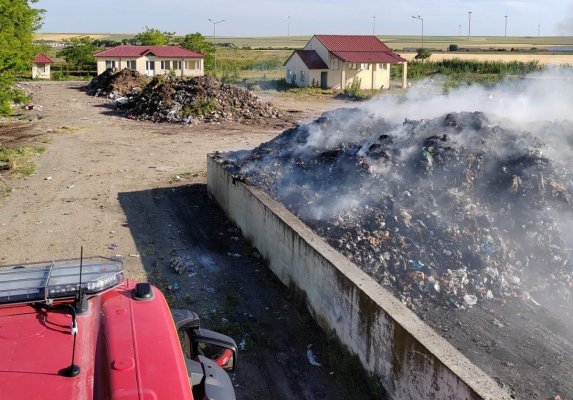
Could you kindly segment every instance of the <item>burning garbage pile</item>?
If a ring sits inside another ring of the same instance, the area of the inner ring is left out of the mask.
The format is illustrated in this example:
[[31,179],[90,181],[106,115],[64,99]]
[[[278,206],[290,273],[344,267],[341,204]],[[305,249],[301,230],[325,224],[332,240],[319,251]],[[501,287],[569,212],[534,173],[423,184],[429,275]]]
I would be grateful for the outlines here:
[[147,77],[142,75],[138,72],[127,68],[117,72],[115,72],[110,68],[91,80],[89,84],[84,89],[88,95],[102,97],[107,97],[111,99],[115,99],[126,98],[118,103],[126,103],[129,98],[133,98],[141,93],[143,89],[149,81]]
[[189,123],[196,121],[211,122],[234,121],[246,124],[257,124],[264,123],[268,119],[275,119],[283,117],[271,104],[260,101],[256,95],[247,89],[219,82],[216,78],[206,76],[184,79],[179,79],[166,76],[154,78],[145,88],[141,94],[131,106],[128,112],[129,117],[156,122]]
[[[265,191],[282,203],[348,258],[383,285],[389,288],[410,308],[417,309],[429,301],[452,308],[468,308],[488,300],[519,299],[538,306],[535,293],[551,286],[554,293],[568,304],[572,301],[573,265],[570,260],[572,236],[568,236],[573,190],[573,171],[566,165],[545,155],[546,144],[532,134],[506,127],[491,120],[483,113],[457,112],[426,120],[407,120],[402,124],[391,123],[367,111],[342,109],[326,113],[314,122],[291,129],[250,152],[238,152],[219,155],[219,159],[238,178]],[[573,126],[564,122],[547,125],[547,134],[556,129],[573,133]]]

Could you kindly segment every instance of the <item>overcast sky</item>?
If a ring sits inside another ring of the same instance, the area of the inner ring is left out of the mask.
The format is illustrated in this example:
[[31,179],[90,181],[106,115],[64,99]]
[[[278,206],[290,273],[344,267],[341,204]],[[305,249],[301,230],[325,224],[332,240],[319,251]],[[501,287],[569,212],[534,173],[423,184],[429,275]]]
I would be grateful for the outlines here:
[[472,36],[500,36],[504,34],[505,15],[508,16],[508,36],[536,36],[541,24],[541,35],[573,35],[573,0],[396,0],[379,1],[371,0],[265,0],[161,0],[101,0],[94,2],[82,0],[40,0],[35,6],[47,10],[42,32],[135,33],[142,31],[147,26],[183,34],[198,32],[212,36],[213,26],[207,19],[226,21],[217,25],[217,36],[287,36],[290,15],[290,35],[309,35],[317,33],[334,34],[371,34],[374,25],[376,34],[383,35],[419,34],[421,30],[421,21],[411,19],[411,15],[421,15],[424,19],[424,34],[429,35],[448,35],[457,36],[461,27],[462,35],[468,35],[468,12],[472,11],[471,24]]

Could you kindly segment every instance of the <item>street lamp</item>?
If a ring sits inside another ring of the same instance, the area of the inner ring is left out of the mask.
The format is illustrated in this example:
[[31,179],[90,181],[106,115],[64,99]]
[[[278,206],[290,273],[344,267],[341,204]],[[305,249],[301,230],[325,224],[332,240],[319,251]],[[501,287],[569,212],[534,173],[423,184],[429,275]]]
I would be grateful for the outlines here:
[[372,35],[375,35],[375,28],[376,16],[374,16],[372,17],[373,21],[372,30]]
[[507,37],[507,21],[508,17],[509,16],[505,15],[505,31],[504,36]]
[[[216,35],[216,25],[220,23],[225,22],[225,20],[216,21],[216,22],[209,18],[208,20],[213,24],[213,43],[215,47]],[[215,48],[214,57],[214,68],[216,71],[216,50]]]
[[471,19],[472,11],[469,11],[468,14],[468,39],[471,38]]
[[424,19],[419,15],[417,16],[412,16],[412,18],[417,19],[421,21],[422,31],[422,48],[424,48]]
[[463,25],[459,24],[459,32],[458,36],[460,36],[461,38],[462,34],[462,30],[461,32],[462,26]]

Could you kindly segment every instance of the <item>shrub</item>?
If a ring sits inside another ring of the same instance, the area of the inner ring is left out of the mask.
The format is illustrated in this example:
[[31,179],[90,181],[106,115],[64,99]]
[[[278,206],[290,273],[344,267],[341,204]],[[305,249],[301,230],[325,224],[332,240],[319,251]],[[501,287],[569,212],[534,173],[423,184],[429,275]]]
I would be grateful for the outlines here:
[[360,95],[361,79],[359,78],[354,77],[351,83],[346,85],[346,87],[344,93],[351,96],[356,97],[360,97]]
[[424,48],[419,48],[418,50],[417,48],[417,53],[415,57],[416,60],[420,60],[423,61],[427,59],[429,59],[432,54],[428,49]]
[[448,48],[448,51],[453,52],[457,51],[459,50],[459,46],[456,44],[450,44]]
[[210,114],[211,112],[219,110],[220,106],[218,102],[214,99],[198,99],[187,106],[183,108],[182,112],[185,117],[191,116],[204,115]]

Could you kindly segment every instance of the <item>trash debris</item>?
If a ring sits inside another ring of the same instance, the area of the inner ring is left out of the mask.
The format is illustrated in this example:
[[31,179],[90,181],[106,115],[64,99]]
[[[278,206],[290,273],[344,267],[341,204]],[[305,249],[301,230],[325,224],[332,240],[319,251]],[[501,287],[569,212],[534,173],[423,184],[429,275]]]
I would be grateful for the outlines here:
[[[573,210],[573,170],[562,162],[548,158],[541,140],[526,132],[511,130],[489,120],[485,114],[478,112],[451,113],[438,118],[418,121],[406,120],[402,125],[392,124],[362,109],[341,109],[325,113],[315,121],[289,130],[249,152],[216,153],[215,157],[235,178],[261,189],[283,204],[335,248],[384,286],[389,288],[409,307],[416,310],[429,301],[455,309],[468,309],[479,302],[510,298],[540,305],[530,294],[537,287],[555,286],[569,290],[573,285],[573,264],[570,260],[572,244],[559,217]],[[552,123],[548,128],[570,132],[573,128],[565,122],[562,128]]]
[[168,289],[172,291],[175,291],[180,289],[180,287],[178,283],[177,282],[173,282],[175,283],[168,285]]
[[309,344],[307,347],[307,358],[310,364],[314,366],[321,367],[321,363],[317,362],[315,355],[313,353],[312,349],[312,345]]
[[119,244],[117,243],[111,243],[108,248],[111,250],[115,250],[119,248]]
[[188,260],[181,257],[173,257],[170,261],[170,268],[175,272],[179,274],[182,274],[190,271],[191,264]]
[[145,86],[149,82],[149,78],[134,70],[126,69],[116,72],[110,68],[94,78],[90,82],[87,86],[82,89],[89,95],[99,97],[107,97],[111,99],[115,99],[114,105],[118,106],[126,104],[132,98],[140,94]]
[[241,254],[237,253],[233,253],[229,252],[227,254],[232,257],[236,257],[237,258],[241,257]]
[[165,122],[186,124],[200,122],[216,123],[226,121],[233,121],[251,125],[267,123],[269,119],[283,118],[282,114],[269,103],[262,102],[253,92],[244,88],[220,82],[213,77],[205,76],[190,78],[175,78],[168,76],[157,76],[144,88],[140,95],[132,98],[122,105],[126,111],[126,116],[141,120],[148,120],[154,122]]

